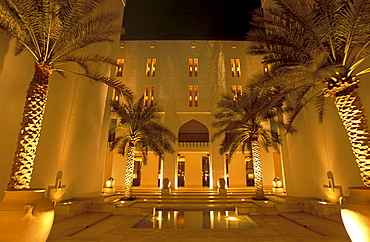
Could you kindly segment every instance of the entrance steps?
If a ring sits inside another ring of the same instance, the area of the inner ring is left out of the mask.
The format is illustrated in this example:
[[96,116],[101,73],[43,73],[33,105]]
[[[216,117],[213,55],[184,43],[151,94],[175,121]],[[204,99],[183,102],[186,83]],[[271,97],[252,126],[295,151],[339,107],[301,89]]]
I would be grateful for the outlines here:
[[119,201],[123,197],[122,192],[118,191],[114,194],[110,195],[104,195],[87,200],[75,201],[69,204],[65,202],[58,203],[56,207],[56,213],[59,218],[68,218],[86,212],[91,212],[108,213],[116,215],[148,215],[152,214],[154,209],[165,210],[228,210],[232,211],[237,210],[240,215],[275,215],[283,213],[300,212],[304,212],[318,216],[328,218],[336,221],[340,211],[339,204],[329,203],[325,204],[314,198],[296,198],[283,195],[275,195],[267,190],[265,193],[267,200],[263,201],[252,200],[254,189],[228,189],[227,194],[218,194],[215,190],[205,189],[182,189],[172,190],[170,194],[161,194],[160,189],[134,189],[133,194],[136,199],[132,201]]
[[94,204],[90,205],[88,211],[92,211],[96,212],[100,210],[105,212],[109,210],[116,215],[147,215],[153,213],[153,209],[168,210],[238,210],[239,214],[252,215],[275,215],[281,212],[292,212],[303,211],[299,204],[287,204],[284,196],[273,196],[270,191],[266,190],[267,201],[257,201],[252,199],[254,192],[254,188],[240,188],[228,189],[226,194],[218,194],[217,191],[203,188],[196,189],[182,188],[176,190],[172,190],[170,194],[161,194],[160,189],[145,189],[141,188],[133,190],[133,195],[136,199],[133,201],[126,201],[122,203],[118,201],[122,196],[122,192],[104,197],[105,204],[110,204],[109,208],[102,204]]

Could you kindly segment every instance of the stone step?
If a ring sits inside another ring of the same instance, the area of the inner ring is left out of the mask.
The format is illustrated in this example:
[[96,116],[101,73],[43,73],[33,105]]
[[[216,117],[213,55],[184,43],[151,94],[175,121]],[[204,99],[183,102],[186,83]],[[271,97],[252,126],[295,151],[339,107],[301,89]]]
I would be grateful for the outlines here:
[[279,212],[279,213],[290,212],[302,212],[303,210],[302,206],[299,204],[275,204],[275,206]]

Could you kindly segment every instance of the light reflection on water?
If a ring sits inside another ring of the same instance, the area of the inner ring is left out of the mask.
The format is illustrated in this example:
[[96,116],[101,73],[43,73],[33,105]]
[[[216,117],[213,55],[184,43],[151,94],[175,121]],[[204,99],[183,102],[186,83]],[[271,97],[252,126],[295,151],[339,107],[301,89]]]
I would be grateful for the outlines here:
[[216,229],[249,228],[259,228],[259,226],[251,220],[248,216],[244,215],[239,215],[233,211],[155,211],[155,216],[147,216],[133,228],[142,228],[165,229]]

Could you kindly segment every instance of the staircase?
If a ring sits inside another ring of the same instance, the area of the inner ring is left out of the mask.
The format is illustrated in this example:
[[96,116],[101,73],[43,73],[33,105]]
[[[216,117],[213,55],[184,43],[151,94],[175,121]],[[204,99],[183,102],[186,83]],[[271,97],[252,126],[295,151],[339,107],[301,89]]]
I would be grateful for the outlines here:
[[169,194],[162,194],[160,189],[156,188],[150,189],[134,188],[133,195],[136,199],[132,201],[121,201],[123,191],[118,191],[114,194],[110,195],[104,195],[88,200],[79,201],[75,200],[71,203],[67,202],[59,203],[56,207],[56,214],[62,215],[67,218],[76,215],[80,212],[95,212],[110,213],[114,215],[152,215],[154,210],[196,210],[233,211],[237,210],[239,215],[276,215],[284,213],[299,212],[306,212],[317,216],[330,218],[340,214],[339,204],[331,203],[325,204],[314,198],[295,198],[284,195],[275,195],[270,190],[265,190],[266,200],[253,200],[254,188],[232,189],[228,189],[225,194],[219,194],[216,190],[202,189],[193,189],[181,188],[176,190],[172,190]]

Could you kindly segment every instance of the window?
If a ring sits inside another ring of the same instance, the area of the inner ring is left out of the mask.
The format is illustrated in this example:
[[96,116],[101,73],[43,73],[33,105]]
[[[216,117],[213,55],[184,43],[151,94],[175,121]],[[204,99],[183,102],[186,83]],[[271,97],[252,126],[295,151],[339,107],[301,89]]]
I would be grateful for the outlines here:
[[155,76],[156,68],[156,59],[147,59],[146,70],[146,76],[149,77],[153,77]]
[[231,69],[232,77],[241,77],[241,72],[240,59],[230,59],[231,63]]
[[152,85],[150,89],[150,106],[153,106],[154,102],[154,86]]
[[122,77],[123,73],[123,69],[124,59],[119,59],[117,60],[116,73],[116,77]]
[[198,85],[189,85],[188,94],[189,107],[198,107],[199,100],[199,96]]
[[154,87],[153,85],[149,86],[147,85],[145,86],[144,97],[144,106],[146,107],[155,105],[154,104]]
[[242,94],[242,86],[238,85],[239,86],[233,85],[232,88],[233,98],[235,102],[239,96],[240,98]]
[[192,76],[197,77],[198,75],[198,59],[194,59],[190,58],[189,61],[189,77],[194,77]]
[[254,177],[253,162],[252,158],[248,156],[247,155],[244,159],[245,161],[246,177],[246,185],[249,186],[254,186]]
[[226,154],[225,164],[225,168],[226,182],[226,187],[229,187],[229,168],[230,158],[228,154]]
[[202,187],[209,187],[210,185],[210,157],[208,156],[203,156],[202,159]]
[[119,101],[120,97],[119,92],[116,92],[118,91],[114,89],[113,92],[112,97],[112,101]]
[[270,69],[270,65],[268,64],[264,64],[263,67],[264,73],[265,75],[269,75]]
[[142,157],[140,156],[135,156],[134,161],[134,168],[132,176],[133,180],[133,186],[140,186],[141,182],[141,168]]
[[116,137],[116,133],[115,128],[117,125],[117,119],[113,118],[114,119],[111,119],[108,135],[108,142],[114,142]]
[[177,176],[178,182],[178,187],[184,187],[185,183],[185,157],[183,156],[178,155],[178,172]]

